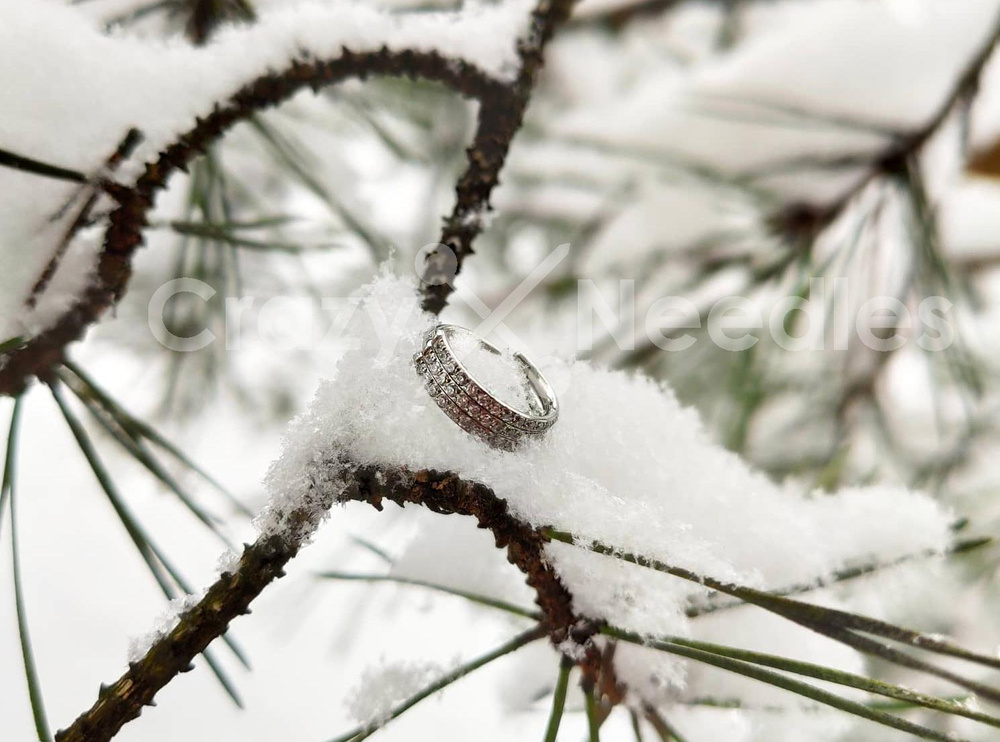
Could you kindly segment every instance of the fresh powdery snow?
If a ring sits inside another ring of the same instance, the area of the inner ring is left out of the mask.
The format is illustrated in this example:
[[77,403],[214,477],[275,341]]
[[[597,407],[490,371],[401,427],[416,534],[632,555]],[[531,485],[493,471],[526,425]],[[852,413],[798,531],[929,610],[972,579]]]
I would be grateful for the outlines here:
[[346,706],[355,720],[363,724],[381,724],[385,722],[394,706],[408,698],[445,673],[443,669],[438,663],[414,661],[393,661],[370,667],[364,671],[359,684],[346,700]]
[[[461,11],[396,14],[359,2],[300,3],[262,11],[257,24],[221,29],[208,46],[196,47],[181,39],[165,40],[105,33],[99,22],[79,8],[60,0],[0,0],[0,84],[4,97],[4,115],[0,121],[0,149],[95,177],[131,128],[139,129],[145,140],[112,176],[127,185],[166,147],[244,85],[268,73],[287,68],[293,59],[333,59],[346,47],[357,53],[387,48],[432,51],[471,63],[498,78],[508,78],[517,68],[515,39],[526,29],[531,5],[524,0],[495,4],[473,3]],[[63,313],[83,287],[95,254],[91,245],[72,245],[74,281],[53,281],[32,312],[24,302],[60,243],[82,201],[79,186],[8,168],[0,168],[0,341],[41,331]],[[74,198],[74,208],[63,208]]]
[[[512,453],[495,451],[464,433],[429,398],[411,363],[424,332],[438,320],[420,310],[414,281],[383,274],[362,291],[363,299],[348,328],[351,347],[321,387],[310,410],[292,423],[282,454],[266,478],[271,500],[257,521],[262,532],[306,539],[309,529],[288,533],[284,514],[301,507],[313,508],[313,524],[323,520],[322,499],[341,494],[348,473],[336,463],[450,471],[489,486],[520,518],[536,526],[550,526],[724,580],[770,588],[817,582],[844,566],[870,560],[891,560],[921,551],[946,548],[951,515],[925,495],[886,486],[807,494],[776,484],[709,439],[695,411],[681,406],[669,389],[639,376],[599,369],[583,362],[550,365],[542,370],[561,379],[561,418],[545,437]],[[775,619],[751,609],[732,610],[692,623],[684,615],[685,606],[706,592],[696,585],[571,546],[553,542],[547,552],[574,598],[577,612],[646,634],[734,636],[733,626],[744,626],[739,635],[776,636]],[[616,657],[623,680],[647,697],[685,684],[684,664],[642,647],[620,647]],[[805,658],[858,672],[861,660],[852,651],[783,622],[783,648]],[[494,364],[511,363],[508,356],[487,355]],[[823,593],[824,603],[837,604],[833,596]]]

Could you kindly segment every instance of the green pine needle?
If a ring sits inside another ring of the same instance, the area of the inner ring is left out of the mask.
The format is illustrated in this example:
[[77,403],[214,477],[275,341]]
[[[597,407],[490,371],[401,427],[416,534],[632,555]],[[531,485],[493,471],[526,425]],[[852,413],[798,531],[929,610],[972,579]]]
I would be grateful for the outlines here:
[[[820,583],[800,584],[768,591],[773,595],[784,596],[796,595],[826,588],[833,584],[844,582],[880,572],[920,559],[929,559],[941,556],[941,552],[933,550],[907,555],[891,561],[867,563],[837,571],[828,579]],[[970,538],[957,542],[944,552],[944,556],[958,556],[972,552],[995,543],[995,539],[987,536]],[[741,599],[724,603],[710,602],[689,607],[685,613],[690,619],[718,611],[736,608],[746,604]]]
[[647,704],[644,710],[647,719],[656,732],[661,742],[687,742],[672,725],[652,706]]
[[133,439],[144,439],[165,452],[216,490],[235,508],[247,517],[253,517],[254,513],[233,494],[176,446],[163,436],[153,427],[130,414],[97,384],[93,380],[84,370],[71,361],[66,360],[63,365],[76,377],[83,386],[79,391],[73,390],[78,395],[91,396],[98,401],[101,405]]
[[12,566],[16,616],[25,675],[36,733],[40,742],[51,742],[52,738],[44,704],[40,683],[29,633],[28,622],[24,601],[18,537],[15,476],[19,426],[22,398],[18,397],[15,401],[8,435],[2,482],[0,486],[0,514],[2,514],[4,502],[9,499],[11,527]]
[[395,558],[386,550],[377,544],[367,538],[354,534],[349,534],[349,538],[357,545],[377,557],[388,566],[392,567],[395,563]]
[[[162,551],[151,539],[126,505],[83,425],[68,405],[57,382],[52,382],[50,390],[79,447],[112,507],[163,594],[171,601],[182,593],[191,594],[195,592]],[[243,701],[231,690],[233,684],[216,663],[209,661],[209,666],[234,703],[241,707]],[[241,663],[249,669],[249,664],[245,653],[226,632],[220,636]]]
[[961,703],[926,695],[901,686],[811,663],[749,650],[675,637],[645,638],[638,634],[613,627],[605,627],[601,632],[614,638],[668,652],[674,645],[692,648],[733,659],[764,666],[864,691],[905,703],[912,707],[921,707],[947,714],[964,717],[1000,729],[1000,718],[975,711]]
[[326,571],[315,574],[318,578],[323,579],[347,581],[359,581],[375,583],[382,582],[410,586],[420,587],[463,598],[473,603],[500,610],[532,620],[540,620],[541,614],[501,600],[422,580],[388,575],[340,572],[336,571]]
[[991,700],[1000,701],[1000,691],[925,662],[869,638],[866,634],[877,636],[929,652],[957,658],[995,669],[1000,669],[1000,659],[971,651],[945,640],[864,616],[798,601],[782,596],[726,582],[667,564],[661,561],[622,551],[597,542],[588,545],[578,541],[570,534],[549,529],[545,532],[550,538],[640,566],[675,576],[731,596],[766,610],[865,653],[883,658],[894,663],[945,679]]
[[600,730],[601,722],[596,698],[592,689],[589,691],[585,686],[583,689],[588,729],[588,738],[589,742],[600,742]]
[[169,472],[159,463],[148,449],[142,439],[133,434],[91,396],[82,393],[72,381],[60,375],[67,386],[74,393],[104,430],[151,474],[169,489],[194,516],[224,543],[230,549],[235,548],[220,528],[218,519],[206,512]]
[[556,742],[560,725],[564,710],[568,687],[568,683],[570,672],[574,663],[565,656],[561,658],[559,673],[553,696],[552,707],[545,735],[544,742]]
[[630,710],[630,721],[635,740],[635,742],[644,742],[640,719],[634,710]]
[[314,175],[310,172],[304,163],[305,159],[290,140],[286,139],[276,128],[259,116],[254,116],[249,121],[250,125],[261,138],[276,160],[293,174],[312,193],[327,204],[333,213],[343,222],[345,226],[360,237],[369,248],[375,261],[380,263],[390,256],[386,246],[390,243],[354,213],[343,203]]
[[766,684],[781,688],[819,703],[880,724],[909,733],[917,737],[938,742],[964,742],[952,735],[933,730],[863,704],[852,701],[820,689],[815,686],[795,680],[779,673],[764,669],[754,664],[673,642],[660,642],[656,648],[669,653],[753,679]]
[[19,336],[18,337],[14,337],[4,341],[0,342],[0,354],[10,352],[18,349],[26,344],[26,339]]

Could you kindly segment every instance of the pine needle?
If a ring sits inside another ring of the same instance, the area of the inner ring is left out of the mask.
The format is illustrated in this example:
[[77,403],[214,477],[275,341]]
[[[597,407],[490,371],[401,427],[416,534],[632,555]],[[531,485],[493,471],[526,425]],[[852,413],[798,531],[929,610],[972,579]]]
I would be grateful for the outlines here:
[[687,742],[677,731],[655,708],[647,703],[643,710],[647,719],[656,732],[662,742]]
[[920,738],[940,742],[964,742],[952,734],[939,732],[860,703],[855,702],[820,689],[815,686],[792,679],[779,673],[763,669],[751,663],[734,659],[677,643],[664,643],[658,649],[681,657],[712,666],[777,687],[839,710],[913,735]]
[[1000,728],[1000,718],[975,711],[962,703],[927,695],[904,687],[828,667],[784,657],[727,646],[675,637],[646,638],[638,634],[613,627],[607,627],[601,632],[620,640],[664,651],[675,645],[697,649],[733,659],[752,663],[864,691],[902,702],[911,707],[921,707],[947,714],[964,717],[992,727]]
[[463,598],[477,604],[497,609],[532,620],[540,620],[540,614],[504,601],[431,582],[416,579],[387,575],[325,571],[316,574],[317,578],[334,580],[395,583],[401,585],[420,587]]
[[164,451],[215,489],[234,507],[247,517],[253,517],[254,513],[233,494],[176,446],[163,436],[153,427],[130,414],[93,381],[91,377],[72,361],[66,360],[63,364],[86,388],[80,392],[91,395],[98,400],[107,412],[135,439],[143,438]]
[[0,342],[0,354],[7,353],[18,349],[24,346],[27,341],[23,337],[17,336],[4,341]]
[[219,527],[219,520],[205,511],[171,474],[167,472],[146,447],[143,440],[130,434],[109,411],[102,407],[94,398],[79,391],[72,381],[60,375],[70,390],[74,393],[104,430],[150,473],[170,490],[192,514],[227,546],[232,549],[233,545]]
[[1000,691],[929,664],[862,635],[870,634],[930,652],[961,659],[995,669],[1000,669],[1000,658],[973,652],[946,640],[856,614],[802,602],[751,588],[732,584],[667,564],[661,561],[622,551],[597,542],[588,545],[578,541],[570,534],[547,529],[547,534],[550,538],[640,566],[669,574],[740,599],[868,654],[945,679],[995,701],[1000,701]]
[[569,674],[573,667],[573,662],[564,655],[561,659],[559,673],[553,696],[552,707],[545,735],[544,742],[557,742],[557,736],[564,710],[568,687]]
[[82,184],[88,182],[88,177],[81,172],[57,166],[5,150],[0,149],[0,166],[14,169],[49,178]]
[[349,534],[349,538],[357,545],[377,557],[387,565],[391,567],[395,564],[395,558],[385,549],[366,538],[353,534]]
[[588,738],[589,742],[600,742],[600,729],[601,723],[598,710],[597,703],[593,690],[584,687],[583,691],[585,703],[585,708],[588,727]]
[[[151,539],[126,505],[108,471],[101,460],[84,426],[72,411],[64,398],[57,382],[52,382],[50,390],[79,447],[112,507],[163,594],[170,600],[176,599],[181,593],[190,594],[195,592],[162,551]],[[209,666],[236,706],[242,707],[241,698],[231,691],[233,684],[217,664],[209,660]],[[250,667],[243,650],[224,632],[221,637],[244,667]]]
[[2,482],[0,486],[0,516],[5,500],[9,500],[11,527],[12,568],[17,626],[24,668],[25,676],[36,733],[40,742],[51,742],[52,737],[44,705],[40,682],[29,633],[28,622],[24,601],[19,550],[15,484],[19,426],[22,398],[18,397],[15,401],[8,435]]
[[631,725],[635,740],[635,742],[644,742],[641,727],[641,723],[639,718],[635,711],[630,709],[629,713]]

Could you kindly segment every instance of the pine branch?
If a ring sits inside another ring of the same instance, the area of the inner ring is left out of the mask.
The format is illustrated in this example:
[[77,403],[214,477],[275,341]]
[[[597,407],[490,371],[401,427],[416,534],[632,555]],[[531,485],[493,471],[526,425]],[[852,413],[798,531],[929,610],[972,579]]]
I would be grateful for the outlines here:
[[298,551],[299,545],[287,543],[279,537],[267,536],[246,547],[236,570],[222,575],[195,606],[182,614],[175,628],[155,643],[139,661],[130,663],[129,668],[117,681],[101,689],[98,700],[66,729],[56,733],[55,742],[106,742],[112,739],[125,724],[139,716],[144,706],[153,706],[156,693],[177,676],[192,669],[194,658],[205,650],[213,640],[222,635],[236,617],[249,613],[249,605],[272,581],[284,574],[284,566]]
[[86,328],[97,320],[122,297],[130,277],[132,255],[143,242],[143,230],[157,193],[165,188],[170,176],[184,169],[212,143],[237,124],[250,118],[258,112],[283,102],[304,88],[318,89],[350,79],[365,79],[378,76],[429,80],[442,83],[463,96],[483,100],[503,98],[506,86],[478,68],[464,61],[444,57],[437,52],[383,49],[378,51],[358,53],[345,49],[337,57],[327,60],[291,60],[285,70],[266,75],[242,88],[228,102],[223,102],[164,150],[130,188],[108,183],[103,186],[118,204],[109,217],[103,249],[97,262],[94,280],[73,306],[51,328],[31,339],[24,347],[7,352],[6,362],[0,369],[0,395],[15,396],[35,377],[45,376],[64,359],[66,346],[80,337]]
[[[48,286],[65,256],[74,237],[79,231],[90,223],[93,209],[102,193],[117,193],[118,186],[109,180],[110,174],[127,158],[142,141],[142,134],[137,129],[130,129],[109,158],[96,178],[82,190],[83,203],[73,221],[65,232],[55,251],[34,285],[25,305],[34,308],[38,299]],[[63,210],[68,209],[76,199],[75,197]]]
[[[172,600],[180,597],[180,593],[193,594],[193,589],[180,572],[151,538],[129,509],[81,422],[73,412],[64,398],[59,385],[54,382],[50,384],[50,390],[71,432],[100,486],[137,551],[166,598]],[[212,655],[206,651],[205,658],[207,665],[234,703],[242,709],[243,703],[232,682]],[[243,666],[249,668],[249,663],[243,651],[230,636],[224,634],[222,638]]]
[[[119,204],[110,216],[94,282],[55,326],[32,339],[25,347],[10,352],[7,363],[0,370],[0,395],[18,395],[33,377],[42,377],[63,359],[65,348],[122,297],[131,273],[131,256],[143,240],[142,232],[155,197],[176,170],[185,170],[192,160],[235,124],[254,118],[255,113],[284,101],[306,86],[315,89],[354,78],[363,79],[373,76],[419,78],[440,82],[480,103],[477,132],[468,153],[469,165],[456,187],[456,204],[442,231],[440,241],[453,255],[440,251],[429,256],[424,271],[424,308],[439,313],[452,290],[451,281],[472,249],[472,240],[483,230],[483,213],[489,209],[489,196],[497,183],[512,139],[519,129],[541,64],[544,47],[562,22],[568,18],[574,0],[541,0],[533,12],[528,35],[518,41],[519,72],[512,84],[501,83],[467,62],[443,57],[435,52],[391,51],[384,47],[380,52],[356,53],[346,49],[333,61],[293,60],[285,71],[265,76],[246,86],[163,151],[131,188],[108,183],[103,185]],[[64,243],[84,224],[90,208],[86,204]]]
[[[232,620],[249,612],[250,603],[274,580],[284,575],[284,565],[298,553],[301,542],[274,535],[262,535],[254,544],[246,546],[235,572],[222,574],[195,606],[179,615],[177,626],[159,640],[114,683],[101,689],[97,702],[66,729],[56,734],[56,742],[107,742],[129,721],[137,717],[144,706],[152,705],[157,692],[181,673],[191,669],[191,661],[215,639],[223,635]],[[475,516],[480,527],[491,531],[499,548],[506,548],[509,560],[525,574],[529,585],[535,590],[542,615],[540,626],[531,630],[539,636],[548,635],[555,644],[570,639],[584,648],[584,658],[578,662],[586,677],[595,678],[600,674],[600,657],[589,640],[598,629],[572,612],[570,596],[544,557],[544,537],[530,526],[515,519],[507,510],[507,504],[483,485],[467,482],[453,475],[427,471],[387,471],[371,467],[348,467],[345,462],[331,462],[345,477],[346,488],[341,500],[365,502],[381,510],[384,501],[422,505],[437,513]],[[286,517],[290,533],[310,534],[317,523],[316,509],[310,507],[293,511]],[[330,510],[332,499],[321,503],[322,511]]]
[[740,599],[865,653],[947,680],[1000,703],[1000,690],[966,678],[918,659],[865,636],[869,634],[930,652],[958,658],[987,667],[1000,669],[1000,659],[971,651],[945,640],[864,616],[802,602],[756,589],[730,583],[674,566],[656,559],[634,554],[596,542],[588,544],[576,539],[570,534],[550,529],[542,529],[549,538],[643,567],[668,574]]
[[490,208],[490,196],[497,183],[513,138],[520,129],[536,78],[542,65],[544,49],[558,27],[568,19],[575,0],[541,0],[532,13],[531,24],[526,37],[518,42],[519,72],[513,84],[493,88],[480,98],[477,129],[474,140],[468,151],[468,166],[456,185],[456,202],[451,214],[445,220],[439,241],[447,250],[440,249],[428,255],[423,270],[423,308],[437,315],[441,312],[454,288],[453,283],[466,257],[472,253],[472,242],[483,231],[485,214]]

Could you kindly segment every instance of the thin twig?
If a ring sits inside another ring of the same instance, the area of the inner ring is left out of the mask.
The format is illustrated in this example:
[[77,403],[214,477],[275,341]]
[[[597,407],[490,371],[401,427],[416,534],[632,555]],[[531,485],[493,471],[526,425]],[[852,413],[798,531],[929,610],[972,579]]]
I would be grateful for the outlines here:
[[441,312],[454,288],[453,283],[466,257],[472,253],[472,243],[484,228],[486,212],[490,209],[490,196],[497,183],[513,138],[519,130],[542,62],[544,49],[558,27],[568,19],[575,0],[541,0],[532,15],[529,31],[518,43],[520,66],[517,77],[512,85],[493,88],[480,98],[477,129],[474,140],[468,151],[468,166],[456,185],[456,202],[451,214],[445,220],[439,241],[447,250],[439,249],[427,256],[423,271],[423,309],[437,314]]

